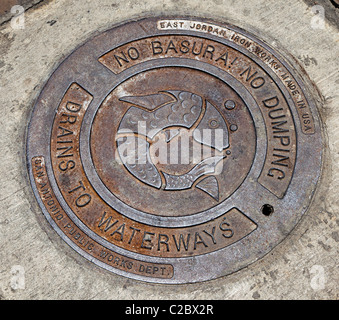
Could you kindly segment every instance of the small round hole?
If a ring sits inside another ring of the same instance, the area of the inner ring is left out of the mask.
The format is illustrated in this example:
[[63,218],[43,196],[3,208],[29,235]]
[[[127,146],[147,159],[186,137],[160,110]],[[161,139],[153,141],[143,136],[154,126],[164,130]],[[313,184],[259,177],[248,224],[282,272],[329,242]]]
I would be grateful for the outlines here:
[[339,0],[331,0],[331,3],[335,6],[333,7],[339,8]]
[[264,204],[266,205],[263,205],[261,209],[262,213],[266,216],[271,216],[269,215],[273,214],[274,210],[274,207],[273,206],[269,204]]

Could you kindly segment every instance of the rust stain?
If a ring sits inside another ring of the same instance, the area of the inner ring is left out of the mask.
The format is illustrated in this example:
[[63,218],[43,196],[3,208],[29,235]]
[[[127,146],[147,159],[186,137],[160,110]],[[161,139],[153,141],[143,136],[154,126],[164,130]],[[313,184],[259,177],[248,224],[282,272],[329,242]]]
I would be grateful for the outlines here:
[[[101,237],[114,244],[130,251],[152,256],[167,257],[183,257],[203,254],[223,248],[238,241],[252,232],[258,226],[238,210],[234,208],[220,217],[210,222],[195,226],[184,228],[162,228],[140,223],[126,217],[123,212],[118,212],[104,202],[88,180],[81,164],[81,158],[79,148],[79,137],[83,116],[92,98],[86,91],[76,84],[72,84],[66,93],[58,109],[52,130],[51,149],[52,165],[57,182],[65,200],[80,220]],[[111,182],[118,185],[122,182],[116,180]],[[182,201],[186,201],[183,197]]]
[[50,216],[65,236],[81,249],[95,258],[117,269],[135,274],[150,277],[171,279],[174,274],[173,266],[169,264],[160,264],[141,261],[124,256],[112,251],[101,245],[89,237],[77,227],[62,208],[53,191],[50,184],[45,165],[45,161],[44,157],[34,157],[32,160],[33,173],[36,185],[40,198],[44,205]]

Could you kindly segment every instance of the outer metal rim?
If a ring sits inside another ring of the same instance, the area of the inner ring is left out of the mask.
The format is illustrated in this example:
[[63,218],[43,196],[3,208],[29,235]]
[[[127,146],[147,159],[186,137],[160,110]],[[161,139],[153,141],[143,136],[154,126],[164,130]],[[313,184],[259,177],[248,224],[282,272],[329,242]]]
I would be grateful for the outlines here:
[[[320,175],[322,158],[321,152],[313,155],[313,167],[311,176],[302,161],[298,160],[290,187],[284,199],[285,204],[282,216],[275,218],[276,227],[273,233],[266,220],[255,211],[253,213],[253,203],[243,198],[233,197],[243,204],[242,211],[256,219],[259,226],[258,230],[243,240],[221,250],[202,256],[191,258],[170,259],[147,257],[139,254],[135,254],[119,248],[96,236],[78,221],[78,226],[87,234],[94,237],[104,245],[128,256],[154,262],[167,262],[173,264],[176,271],[173,279],[153,279],[130,274],[111,267],[93,258],[69,240],[55,224],[39,198],[38,192],[34,183],[30,162],[31,158],[37,155],[44,155],[48,164],[47,168],[53,188],[61,204],[68,213],[72,215],[67,205],[62,198],[55,181],[52,176],[53,172],[50,165],[49,146],[49,139],[46,134],[51,126],[55,106],[57,106],[69,83],[76,80],[81,84],[87,83],[88,76],[81,74],[72,74],[65,72],[69,63],[73,60],[77,60],[81,54],[86,53],[90,54],[85,64],[79,63],[79,69],[87,64],[90,59],[95,59],[109,49],[112,44],[106,44],[107,49],[100,47],[98,49],[99,53],[93,53],[102,39],[115,34],[118,30],[112,29],[103,34],[96,37],[81,47],[62,63],[49,80],[35,106],[28,132],[27,143],[27,162],[33,190],[46,218],[59,235],[75,250],[98,265],[115,273],[136,279],[161,283],[181,283],[203,281],[222,276],[233,272],[264,256],[290,232],[306,210],[313,194]],[[303,153],[312,155],[312,150],[321,148],[321,134],[318,114],[313,100],[307,90],[291,67],[275,51],[253,36],[237,28],[227,25],[228,28],[243,34],[259,43],[279,59],[299,83],[308,99],[316,124],[316,134],[309,136],[303,135],[300,131],[300,125],[295,120],[298,136],[298,157],[302,157]],[[107,93],[101,88],[104,81],[112,83],[112,74],[101,66],[88,71],[90,76],[97,75],[99,79],[91,90],[97,93],[92,105],[99,105]],[[147,26],[159,19],[149,19],[131,23],[142,32],[140,25]],[[124,38],[114,40],[115,45],[130,41],[132,35]],[[125,25],[116,28],[123,34]],[[85,148],[86,139],[82,138],[82,148]],[[289,98],[289,93],[282,87],[285,96]],[[300,185],[306,185],[308,189],[300,190]],[[294,118],[298,117],[296,111],[292,108]],[[87,117],[84,124],[88,125],[91,120]],[[210,259],[216,262],[214,266],[209,263]],[[37,123],[44,123],[37,130]],[[54,91],[54,96],[50,98],[49,93]],[[38,135],[40,139],[38,144],[35,139]],[[265,192],[265,198],[271,195]],[[158,33],[153,31],[150,35]]]

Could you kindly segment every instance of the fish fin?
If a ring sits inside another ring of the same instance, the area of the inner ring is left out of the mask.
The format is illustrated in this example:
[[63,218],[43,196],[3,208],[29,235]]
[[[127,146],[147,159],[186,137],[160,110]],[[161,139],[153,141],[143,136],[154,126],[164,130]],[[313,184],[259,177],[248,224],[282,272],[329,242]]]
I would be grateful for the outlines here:
[[153,110],[160,106],[168,103],[173,101],[172,97],[168,96],[170,95],[159,93],[161,94],[154,94],[142,96],[128,96],[122,97],[118,100],[130,103],[136,106],[138,106],[144,108],[148,110]]
[[209,195],[217,201],[219,201],[219,187],[217,179],[216,180],[215,176],[208,176],[199,182],[195,187],[203,191]]
[[196,176],[196,179],[205,174],[215,173],[215,169],[217,164],[225,157],[223,156],[214,156],[216,157],[211,157],[206,159],[202,161],[193,168],[189,173],[194,176]]

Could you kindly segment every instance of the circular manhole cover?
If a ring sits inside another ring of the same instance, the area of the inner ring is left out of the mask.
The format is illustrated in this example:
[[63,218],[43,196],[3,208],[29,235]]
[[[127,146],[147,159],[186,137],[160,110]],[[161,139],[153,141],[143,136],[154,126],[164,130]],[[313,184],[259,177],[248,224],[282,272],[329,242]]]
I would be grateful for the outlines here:
[[283,57],[256,37],[233,26],[194,18],[171,19],[153,18],[124,24],[101,34],[74,51],[57,69],[46,84],[35,106],[29,128],[27,146],[28,168],[34,192],[46,218],[59,235],[80,254],[105,269],[135,279],[163,283],[184,283],[208,280],[232,273],[262,257],[287,236],[302,216],[311,200],[320,174],[322,153],[321,130],[316,108],[303,83]]

